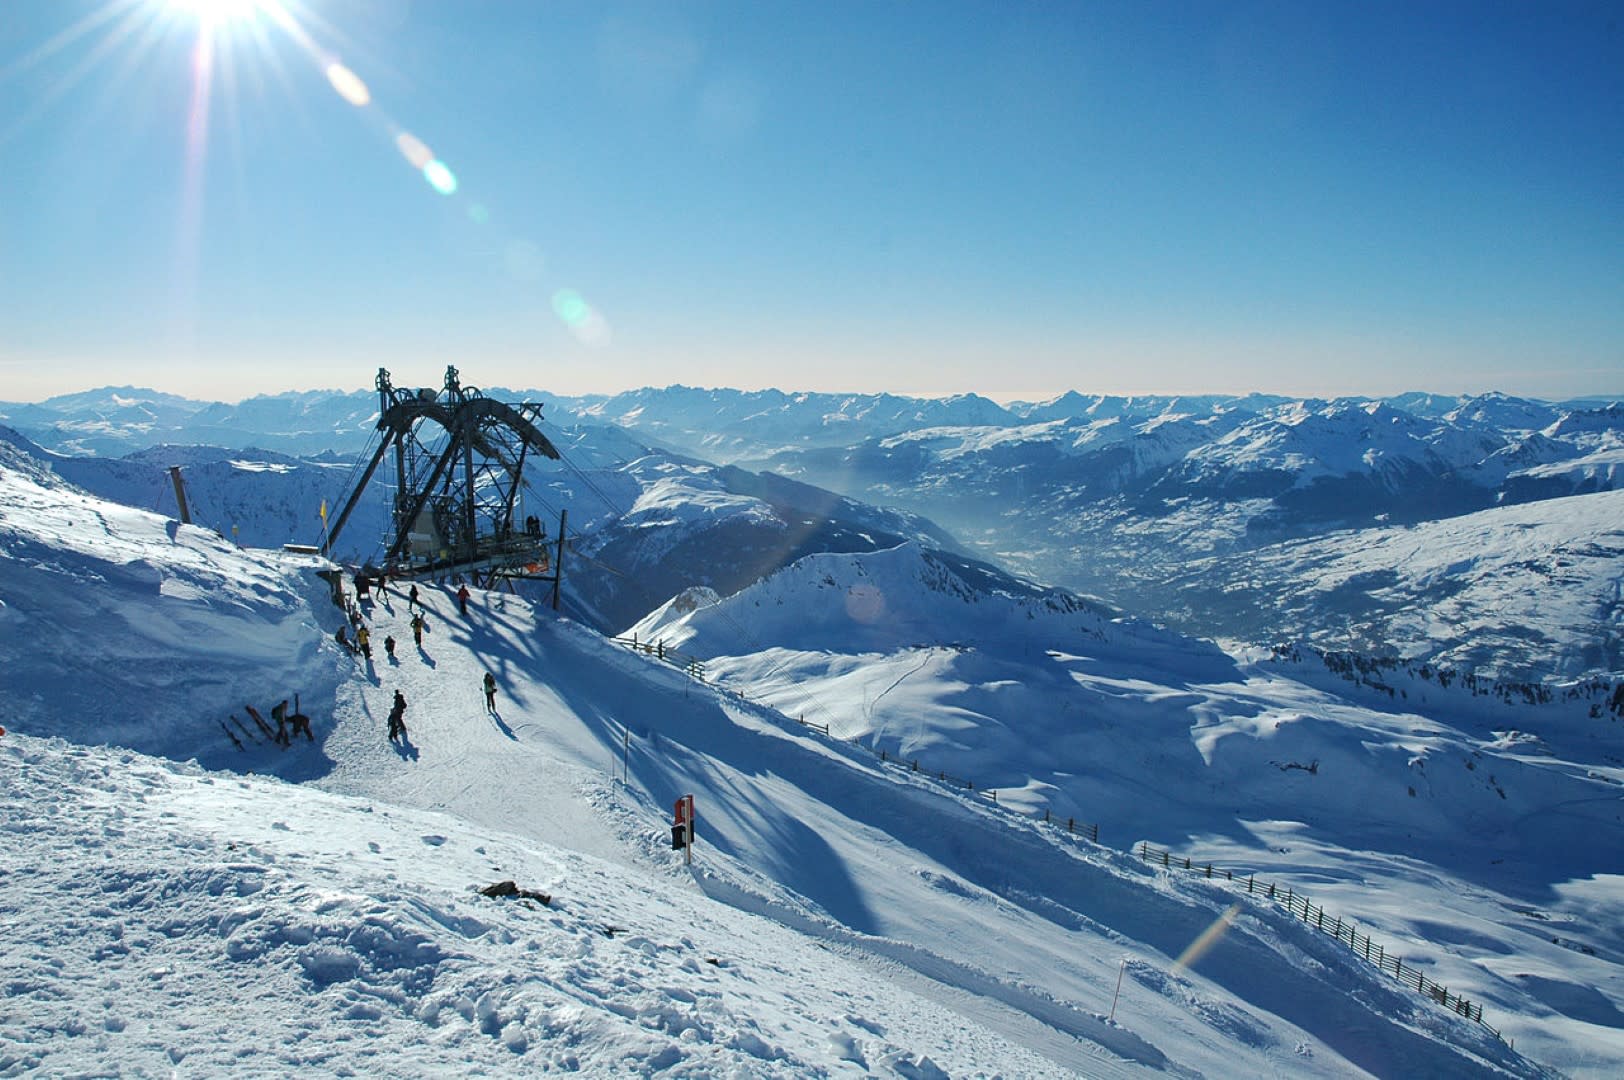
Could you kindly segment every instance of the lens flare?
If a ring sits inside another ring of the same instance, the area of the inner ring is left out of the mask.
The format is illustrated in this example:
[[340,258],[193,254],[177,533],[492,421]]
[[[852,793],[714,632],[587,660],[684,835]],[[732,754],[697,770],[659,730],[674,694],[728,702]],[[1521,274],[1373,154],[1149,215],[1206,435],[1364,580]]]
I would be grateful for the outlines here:
[[609,344],[611,336],[609,324],[576,290],[566,288],[553,293],[552,304],[555,312],[581,343],[594,347],[604,347]]
[[[250,76],[267,70],[287,82],[272,32],[281,34],[345,103],[364,113],[366,120],[393,142],[398,152],[436,193],[449,197],[462,190],[458,175],[421,139],[408,131],[380,105],[366,81],[317,38],[337,33],[307,8],[310,0],[104,0],[86,6],[94,9],[20,58],[0,68],[1,80],[60,56],[69,61],[67,71],[0,130],[2,148],[90,74],[104,70],[116,53],[125,56],[112,77],[115,85],[129,77],[170,38],[183,34],[190,45],[190,95],[183,120],[184,156],[179,171],[180,203],[174,274],[173,322],[177,341],[184,344],[195,331],[204,230],[205,187],[213,141],[223,118],[231,124],[225,134],[241,136],[235,104],[239,68],[246,60]],[[551,294],[551,307],[573,336],[586,346],[605,347],[611,342],[609,321],[577,291],[563,286]],[[529,288],[542,284],[551,263],[537,243],[522,237],[502,237],[499,251],[508,274]],[[724,119],[750,120],[749,95],[717,92],[710,99],[711,112]],[[493,216],[486,204],[460,199],[469,224],[491,231]],[[67,57],[69,48],[83,49],[83,56]]]
[[370,92],[364,82],[351,70],[337,61],[332,61],[327,65],[325,73],[334,90],[349,103],[357,107],[364,107],[371,103]]
[[850,589],[845,598],[845,605],[848,615],[857,622],[872,624],[877,622],[885,616],[887,606],[882,591],[870,584],[857,584]]
[[441,160],[436,159],[431,161],[421,169],[425,179],[438,193],[449,196],[457,191],[458,183],[455,176]]
[[573,328],[586,320],[591,309],[577,291],[564,289],[555,293],[552,299],[554,311],[562,321]]
[[1191,967],[1196,963],[1221,940],[1239,912],[1241,906],[1237,903],[1232,905],[1225,911],[1185,949],[1175,962],[1172,969],[1175,974]]
[[402,131],[395,136],[395,143],[398,150],[413,168],[420,171],[427,168],[434,159],[432,151],[419,139],[408,132]]

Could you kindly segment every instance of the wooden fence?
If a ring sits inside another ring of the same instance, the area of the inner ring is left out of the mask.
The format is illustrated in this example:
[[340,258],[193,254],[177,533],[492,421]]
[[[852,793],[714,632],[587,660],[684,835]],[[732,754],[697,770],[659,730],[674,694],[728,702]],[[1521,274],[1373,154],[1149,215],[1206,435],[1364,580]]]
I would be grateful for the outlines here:
[[1232,884],[1244,882],[1248,895],[1280,904],[1306,924],[1334,937],[1368,962],[1448,1009],[1479,1024],[1503,1041],[1501,1032],[1484,1022],[1481,1005],[1453,993],[1446,987],[1431,980],[1415,965],[1405,966],[1401,956],[1388,953],[1384,946],[1359,931],[1353,922],[1340,916],[1333,916],[1291,887],[1258,880],[1251,873],[1239,878],[1234,871],[1215,868],[1210,862],[1200,863],[1187,856],[1179,857],[1141,841],[1138,852],[1142,860],[1170,869],[1178,868]]
[[696,657],[667,648],[663,642],[639,641],[634,634],[631,638],[617,637],[610,639],[613,643],[623,645],[649,656],[682,669],[691,677],[701,682],[706,682],[704,663]]

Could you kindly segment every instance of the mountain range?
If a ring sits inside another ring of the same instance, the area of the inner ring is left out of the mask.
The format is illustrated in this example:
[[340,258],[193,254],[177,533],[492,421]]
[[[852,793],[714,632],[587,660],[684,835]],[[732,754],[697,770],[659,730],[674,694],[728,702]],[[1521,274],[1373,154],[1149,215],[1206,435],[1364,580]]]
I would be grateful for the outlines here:
[[[1107,397],[1068,393],[1048,402],[999,404],[971,395],[939,399],[671,387],[581,399],[491,389],[491,395],[546,402],[547,430],[568,457],[527,495],[548,522],[567,506],[582,553],[618,570],[580,579],[581,614],[606,627],[626,627],[681,588],[700,584],[728,594],[799,553],[875,549],[910,537],[1034,580],[1095,596],[1125,611],[1200,636],[1258,643],[1298,642],[1468,669],[1492,678],[1539,679],[1618,670],[1618,573],[1611,571],[1620,525],[1614,500],[1568,503],[1575,496],[1611,493],[1624,451],[1624,405],[1596,400],[1545,402],[1496,394],[1455,396],[1415,393],[1380,399],[1294,400],[1272,395]],[[0,405],[0,420],[60,459],[58,470],[93,491],[155,510],[174,507],[165,467],[182,463],[200,519],[255,545],[316,539],[320,504],[336,500],[374,433],[374,395],[317,391],[258,397],[230,407],[125,387],[78,394],[32,405]],[[1480,565],[1513,568],[1521,596],[1556,587],[1560,603],[1502,605],[1476,572]],[[349,525],[342,554],[359,555],[385,530],[387,493],[379,492]],[[1582,532],[1566,535],[1558,512],[1531,531],[1526,505],[1574,506]],[[681,519],[682,528],[645,547],[649,521]],[[1449,558],[1450,546],[1469,536],[1481,559]],[[207,444],[255,453],[177,449]],[[1447,596],[1447,614],[1424,614]],[[1398,553],[1437,546],[1419,559]]]

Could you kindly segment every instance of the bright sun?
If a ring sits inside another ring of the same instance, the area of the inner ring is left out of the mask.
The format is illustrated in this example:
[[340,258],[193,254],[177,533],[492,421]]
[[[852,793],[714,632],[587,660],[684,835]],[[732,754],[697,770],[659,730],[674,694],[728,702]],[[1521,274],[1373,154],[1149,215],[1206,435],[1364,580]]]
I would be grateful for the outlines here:
[[259,0],[165,0],[170,9],[190,16],[202,22],[215,24],[254,19],[261,6]]

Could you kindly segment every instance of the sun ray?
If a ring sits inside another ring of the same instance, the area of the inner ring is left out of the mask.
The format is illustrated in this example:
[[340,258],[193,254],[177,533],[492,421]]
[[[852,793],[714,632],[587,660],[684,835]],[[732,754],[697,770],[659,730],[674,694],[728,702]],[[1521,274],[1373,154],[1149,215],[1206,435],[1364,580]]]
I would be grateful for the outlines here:
[[[203,279],[200,274],[204,251],[208,173],[224,168],[240,209],[249,197],[246,93],[263,103],[278,85],[288,102],[279,119],[316,130],[308,84],[298,79],[300,63],[308,62],[335,96],[363,116],[393,147],[432,192],[461,204],[468,223],[489,230],[492,217],[485,204],[474,197],[451,164],[387,112],[355,66],[347,62],[335,48],[348,47],[347,36],[297,0],[107,0],[92,15],[81,18],[0,72],[0,82],[51,61],[68,69],[26,99],[26,111],[0,130],[0,146],[48,114],[53,105],[93,74],[99,89],[83,124],[133,145],[154,136],[153,125],[173,117],[176,86],[167,74],[131,88],[130,84],[151,70],[154,57],[168,64],[185,48],[190,77],[181,124],[183,148],[176,176],[179,200],[172,253],[170,327],[174,345],[183,351],[192,348]],[[555,284],[538,293],[537,311],[548,310],[581,343],[599,348],[611,342],[611,327],[604,314],[574,290]],[[116,123],[89,124],[118,109]],[[376,61],[368,67],[393,72],[388,63]],[[230,155],[210,169],[209,158]]]
[[27,71],[105,23],[140,6],[143,0],[120,0],[88,14],[8,65],[0,67],[0,82]]
[[[54,104],[73,89],[115,51],[127,45],[128,41],[144,27],[149,31],[139,52],[151,47],[154,18],[151,10],[139,4],[133,4],[123,9],[123,17],[97,41],[91,49],[31,102],[29,106],[10,126],[0,133],[0,146],[3,146],[45,115]],[[98,20],[86,29],[92,29],[108,20]],[[76,40],[83,35],[83,30],[68,40]]]

